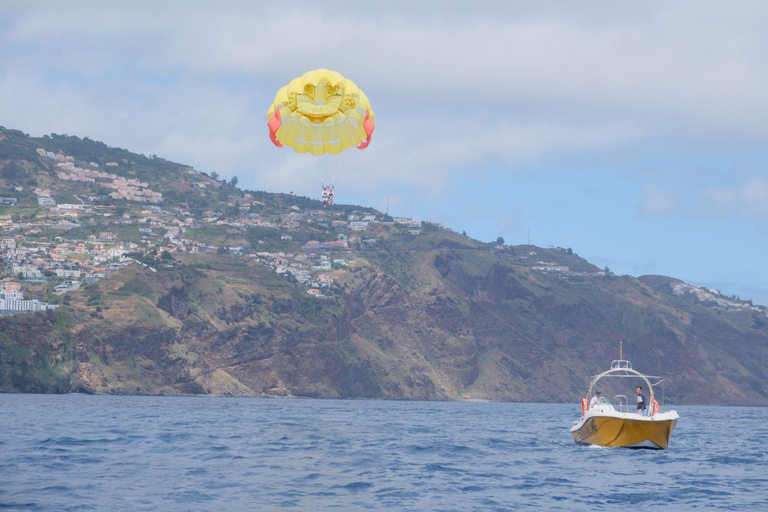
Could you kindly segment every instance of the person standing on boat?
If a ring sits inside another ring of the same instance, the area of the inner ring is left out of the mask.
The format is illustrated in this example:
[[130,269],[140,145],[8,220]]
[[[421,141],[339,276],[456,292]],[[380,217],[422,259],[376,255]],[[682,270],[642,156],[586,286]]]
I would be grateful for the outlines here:
[[641,385],[636,386],[637,396],[637,402],[636,413],[643,415],[645,415],[646,411],[646,401],[645,396]]
[[595,392],[595,396],[592,397],[590,401],[590,409],[595,407],[595,406],[599,405],[601,397],[601,392],[602,391],[598,390]]

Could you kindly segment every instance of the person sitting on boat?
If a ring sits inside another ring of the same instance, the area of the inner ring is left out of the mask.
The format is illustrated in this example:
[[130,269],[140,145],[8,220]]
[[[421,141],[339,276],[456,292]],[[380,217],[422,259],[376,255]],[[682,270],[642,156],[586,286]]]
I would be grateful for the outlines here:
[[601,394],[601,390],[597,390],[595,394],[590,401],[590,409],[595,407],[595,406],[599,405],[602,396]]
[[636,413],[638,414],[645,415],[646,411],[646,399],[641,385],[636,386],[637,396],[637,402]]

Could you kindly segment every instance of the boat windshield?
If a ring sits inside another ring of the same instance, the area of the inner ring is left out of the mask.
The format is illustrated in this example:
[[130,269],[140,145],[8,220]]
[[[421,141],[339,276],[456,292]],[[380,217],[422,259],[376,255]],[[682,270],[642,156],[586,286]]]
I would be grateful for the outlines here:
[[600,407],[603,408],[608,407],[613,408],[612,404],[604,397],[601,396],[590,408]]

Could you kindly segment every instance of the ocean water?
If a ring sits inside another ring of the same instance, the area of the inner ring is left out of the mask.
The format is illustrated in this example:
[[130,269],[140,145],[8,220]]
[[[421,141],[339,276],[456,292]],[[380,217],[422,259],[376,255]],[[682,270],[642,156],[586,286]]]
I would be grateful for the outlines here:
[[768,408],[677,406],[681,418],[668,451],[655,451],[576,446],[567,429],[580,413],[580,404],[522,404],[508,403],[216,398],[212,397],[133,397],[70,395],[0,395],[0,510],[47,511],[94,510],[240,511],[261,510],[430,510],[453,511],[498,510],[693,510],[768,510]]

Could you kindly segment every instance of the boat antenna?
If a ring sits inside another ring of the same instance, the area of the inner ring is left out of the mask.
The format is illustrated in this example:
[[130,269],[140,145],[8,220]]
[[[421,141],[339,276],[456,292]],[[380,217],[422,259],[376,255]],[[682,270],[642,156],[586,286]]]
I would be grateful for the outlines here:
[[620,341],[619,356],[619,360],[623,360],[623,352],[622,341]]

